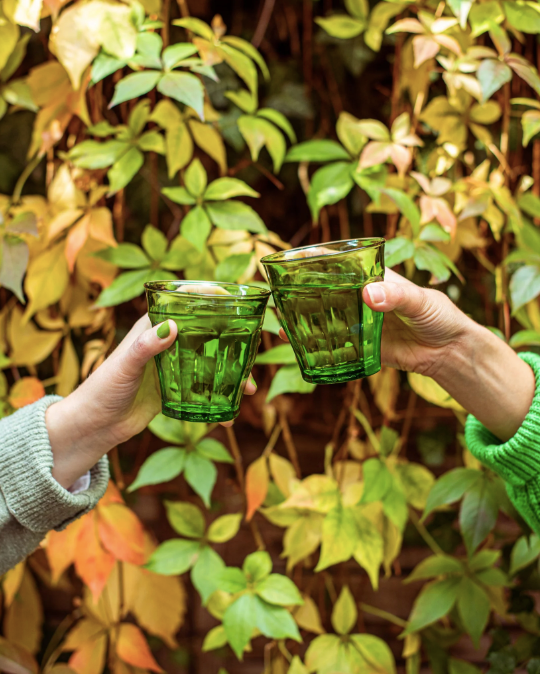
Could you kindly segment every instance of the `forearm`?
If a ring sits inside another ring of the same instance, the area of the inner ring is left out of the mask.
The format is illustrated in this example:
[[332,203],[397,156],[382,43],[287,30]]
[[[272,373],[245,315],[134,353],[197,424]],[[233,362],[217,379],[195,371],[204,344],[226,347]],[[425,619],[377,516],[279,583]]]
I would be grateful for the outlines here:
[[502,441],[506,441],[514,435],[522,424],[531,405],[535,389],[535,377],[530,367],[501,339],[485,328],[470,320],[461,337],[449,347],[434,378],[452,397]]

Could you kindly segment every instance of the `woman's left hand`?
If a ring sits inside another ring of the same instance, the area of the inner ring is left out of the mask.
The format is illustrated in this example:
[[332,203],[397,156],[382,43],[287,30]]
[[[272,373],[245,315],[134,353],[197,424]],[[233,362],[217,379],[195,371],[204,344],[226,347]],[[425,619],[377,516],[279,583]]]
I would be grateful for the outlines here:
[[[171,346],[177,335],[177,326],[171,319],[153,328],[146,314],[135,325],[113,353],[78,389],[61,401],[50,406],[46,414],[46,422],[54,458],[53,476],[63,486],[67,488],[88,471],[110,449],[143,431],[161,409],[161,399],[157,374],[153,358]],[[257,387],[251,377],[244,392],[249,395],[255,393]],[[233,421],[222,424],[226,426],[232,425]]]

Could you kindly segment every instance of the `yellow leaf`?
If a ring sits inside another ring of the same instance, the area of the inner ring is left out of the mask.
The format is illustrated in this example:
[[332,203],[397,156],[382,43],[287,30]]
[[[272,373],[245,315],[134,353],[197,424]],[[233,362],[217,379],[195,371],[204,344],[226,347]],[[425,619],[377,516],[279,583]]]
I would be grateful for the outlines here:
[[182,625],[186,609],[186,594],[180,577],[158,575],[134,565],[126,563],[124,567],[124,615],[130,612],[136,617],[138,624],[148,632],[159,637],[171,648],[177,648],[178,645],[174,637]]
[[294,611],[293,616],[299,627],[315,634],[323,634],[325,631],[322,625],[318,608],[312,598],[306,595],[303,595],[304,604],[298,607],[298,609]]
[[120,600],[119,563],[115,563],[109,575],[103,591],[101,592],[97,601],[94,601],[92,594],[88,586],[84,586],[83,595],[84,611],[87,616],[110,628],[118,624],[120,617]]
[[432,379],[416,373],[408,373],[408,380],[411,387],[416,393],[426,400],[440,407],[451,409],[461,412],[465,411],[463,407],[458,403],[440,386]]
[[91,618],[84,618],[76,623],[74,627],[69,632],[65,641],[62,645],[62,651],[68,651],[77,650],[86,643],[94,639],[103,634],[106,628],[103,624]]
[[383,367],[380,371],[368,379],[371,390],[374,396],[376,405],[383,414],[390,419],[394,418],[395,414],[395,407],[399,390],[399,376],[396,369],[388,367]]
[[105,665],[107,644],[107,637],[103,635],[91,641],[86,642],[82,647],[74,652],[70,658],[68,664],[70,668],[78,674],[102,674]]
[[11,569],[4,575],[2,585],[4,596],[4,606],[9,609],[21,585],[24,576],[25,566],[25,561],[18,563],[13,569]]
[[246,475],[245,486],[247,506],[246,521],[250,521],[256,511],[263,503],[267,495],[269,479],[266,457],[262,456],[251,463],[247,470]]
[[19,29],[17,25],[6,19],[1,6],[0,9],[0,70],[3,69],[17,42],[19,37]]
[[41,254],[30,262],[25,280],[25,290],[30,301],[24,315],[25,322],[36,312],[57,302],[65,291],[69,281],[68,267],[64,252],[64,244],[60,243]]
[[291,462],[276,454],[272,453],[269,458],[270,471],[273,479],[277,486],[285,497],[291,496],[291,481],[296,480],[297,479],[295,470]]
[[13,309],[8,327],[8,340],[11,347],[10,358],[13,364],[17,366],[26,365],[37,365],[46,359],[51,353],[62,336],[62,331],[42,331],[37,329],[33,323],[29,321],[23,324],[22,319],[22,311],[18,306]]
[[109,286],[116,276],[117,268],[107,261],[94,257],[94,253],[107,247],[101,243],[88,238],[85,245],[79,254],[76,267],[77,275],[86,281],[97,283],[103,287]]
[[39,651],[42,635],[43,611],[40,597],[33,576],[26,568],[18,591],[4,618],[4,635],[13,644],[24,648],[34,655]]
[[65,397],[73,391],[79,382],[79,360],[72,341],[68,335],[64,341],[60,362],[56,391],[57,395]]
[[[54,177],[49,186],[47,193],[48,199],[52,207],[55,214],[59,214],[63,211],[83,208],[86,204],[86,200],[83,192],[76,187],[69,165],[65,163],[58,168]],[[65,72],[63,79],[65,83]]]
[[107,244],[108,246],[115,247],[118,245],[114,237],[113,230],[112,215],[109,209],[104,207],[92,209],[89,213],[89,232],[91,237],[95,240]]
[[60,532],[52,531],[47,535],[45,550],[51,572],[51,579],[53,584],[56,584],[65,570],[73,563],[76,552],[78,538],[83,521],[82,519],[78,519],[70,524],[67,528]]
[[200,148],[216,161],[220,168],[220,174],[225,175],[227,171],[227,162],[226,151],[223,139],[219,132],[211,124],[206,124],[196,120],[189,120],[189,127],[195,142]]
[[42,8],[43,0],[4,0],[4,11],[14,23],[31,28],[38,33],[40,26],[40,19]]

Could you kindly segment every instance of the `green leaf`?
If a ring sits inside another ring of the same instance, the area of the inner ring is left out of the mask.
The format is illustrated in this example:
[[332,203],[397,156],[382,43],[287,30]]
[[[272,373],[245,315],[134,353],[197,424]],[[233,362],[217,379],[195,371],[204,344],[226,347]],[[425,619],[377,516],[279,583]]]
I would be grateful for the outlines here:
[[210,542],[217,543],[221,543],[226,542],[233,538],[238,533],[242,519],[242,514],[229,514],[217,518],[210,526],[207,533],[207,537]]
[[422,241],[441,242],[448,243],[451,239],[451,235],[438,224],[436,223],[430,223],[422,227],[419,238]]
[[163,41],[160,35],[156,33],[145,32],[143,33],[139,33],[137,37],[137,53],[151,58],[158,63],[157,68],[161,70],[161,54],[163,46]]
[[514,313],[520,308],[537,297],[540,293],[540,267],[533,265],[524,265],[514,273],[510,282],[510,292],[512,304],[512,308]]
[[490,600],[486,592],[477,584],[465,576],[461,581],[458,592],[457,606],[459,615],[465,629],[470,636],[476,648],[478,648],[480,639],[488,622],[490,610]]
[[470,663],[459,659],[454,658],[450,658],[448,664],[448,670],[449,674],[482,674],[482,670]]
[[358,652],[363,661],[360,671],[372,674],[396,674],[396,670],[395,661],[392,652],[387,644],[381,639],[369,634],[359,634],[357,635],[351,635],[350,639],[353,645]]
[[482,475],[482,479],[478,481],[466,492],[460,511],[460,526],[463,538],[469,554],[475,551],[495,525],[499,508],[495,492],[492,488],[487,476]]
[[364,568],[368,574],[372,585],[375,590],[378,588],[379,576],[379,570],[384,558],[384,542],[381,534],[374,523],[362,514],[360,509],[355,509],[354,513],[357,527],[359,541],[353,554],[354,558],[360,566]]
[[506,64],[501,61],[494,59],[484,59],[481,63],[477,71],[477,76],[482,92],[483,101],[486,101],[506,83],[512,80],[512,71]]
[[252,61],[242,53],[234,49],[227,45],[222,43],[220,48],[221,54],[226,62],[246,84],[254,99],[257,95],[258,78],[256,69]]
[[331,668],[337,663],[339,648],[341,641],[338,636],[331,634],[325,634],[316,638],[309,644],[305,657],[305,661],[308,672],[313,672],[319,669],[323,671],[326,670],[332,672]]
[[289,668],[286,674],[309,674],[308,670],[299,657],[299,656],[295,655],[292,660]]
[[220,575],[225,568],[225,565],[221,557],[210,546],[204,546],[201,550],[196,562],[191,571],[190,577],[194,586],[201,596],[202,605],[206,605],[210,597],[218,589],[218,579]]
[[27,33],[21,37],[14,48],[11,52],[4,66],[1,70],[0,79],[2,82],[6,82],[14,74],[21,64],[26,54],[27,44],[31,36],[31,33]]
[[191,163],[187,169],[184,176],[187,189],[194,197],[198,197],[202,195],[206,188],[207,182],[207,174],[200,160],[196,158]]
[[[210,630],[206,635],[202,647],[202,651],[206,652],[220,648],[221,648],[227,644],[227,637],[224,629],[222,625],[218,625]],[[226,670],[220,670],[221,672]]]
[[520,31],[531,34],[536,34],[540,33],[540,12],[538,11],[536,2],[526,2],[522,0],[518,0],[511,2],[505,1],[503,4],[507,20],[515,28]]
[[198,48],[192,43],[178,43],[169,46],[163,51],[162,58],[165,69],[169,70],[175,67],[179,62],[192,56],[198,52]]
[[290,344],[282,344],[257,355],[255,362],[257,364],[270,364],[291,365],[297,362],[294,352]]
[[337,162],[318,169],[313,176],[310,189],[308,195],[308,203],[311,210],[313,221],[317,221],[321,209],[325,206],[331,204],[335,204],[347,195],[353,187],[354,183],[351,173],[353,169],[350,163],[346,162]]
[[201,498],[207,508],[210,507],[210,497],[217,478],[217,470],[212,462],[195,452],[190,452],[187,457],[184,471],[184,475],[188,483]]
[[316,385],[305,381],[302,377],[300,370],[297,364],[295,365],[288,365],[280,368],[272,380],[266,399],[267,403],[277,396],[286,393],[311,393],[315,389]]
[[264,551],[258,551],[247,556],[245,559],[242,567],[244,572],[252,582],[256,582],[262,580],[270,574],[272,570],[272,561],[270,555]]
[[140,97],[146,94],[155,88],[163,74],[160,71],[147,71],[131,73],[125,77],[116,84],[114,95],[109,105],[109,109],[125,101]]
[[376,52],[380,50],[384,32],[391,18],[402,12],[404,8],[408,6],[407,3],[401,2],[391,3],[383,2],[379,2],[372,10],[369,17],[368,28],[364,36],[364,41],[369,48]]
[[420,630],[448,614],[454,605],[457,599],[457,594],[461,578],[449,578],[444,580],[433,582],[428,584],[423,587],[414,604],[404,635],[410,634]]
[[361,19],[365,19],[369,13],[369,3],[365,0],[345,0],[345,6],[347,10],[350,14],[356,18]]
[[323,522],[321,552],[319,561],[315,570],[317,572],[330,566],[348,560],[353,554],[359,541],[359,537],[353,513],[350,508],[345,508],[340,506],[330,511],[326,516]]
[[243,652],[250,641],[253,630],[257,620],[256,601],[254,596],[250,594],[244,594],[228,607],[223,616],[223,624],[228,641],[237,657],[241,660],[243,659]]
[[223,591],[233,594],[243,591],[247,588],[247,582],[244,574],[241,569],[234,567],[227,567],[222,570],[217,580],[218,588]]
[[278,335],[281,327],[275,313],[271,309],[267,308],[264,317],[262,329],[263,331],[267,331],[272,333]]
[[283,113],[271,108],[262,108],[257,111],[257,117],[262,117],[272,122],[286,133],[292,143],[297,143],[296,135],[292,126]]
[[387,240],[385,244],[385,265],[388,267],[393,267],[413,257],[415,249],[414,243],[410,240],[400,236],[393,239]]
[[540,556],[540,538],[535,534],[531,534],[530,537],[524,536],[520,537],[515,544],[512,550],[511,556],[510,575],[513,575],[533,562]]
[[357,157],[367,142],[366,136],[362,133],[360,121],[352,115],[346,112],[340,113],[336,127],[338,138],[351,155]]
[[127,64],[122,60],[116,59],[101,51],[93,61],[91,73],[91,84],[94,85],[96,84],[125,66]]
[[149,430],[160,439],[168,443],[183,445],[186,440],[184,430],[183,422],[166,416],[161,413],[159,413],[148,425]]
[[305,161],[318,162],[322,162],[340,160],[350,160],[350,156],[346,150],[336,141],[325,139],[307,141],[299,144],[290,149],[285,158],[285,162],[301,162]]
[[349,39],[361,34],[364,30],[366,26],[365,21],[356,19],[347,15],[337,15],[337,14],[327,18],[315,18],[315,22],[319,25],[332,37],[342,39]]
[[186,205],[193,205],[196,203],[196,199],[183,187],[169,187],[162,189],[162,194],[168,198],[175,203]]
[[196,451],[202,456],[213,461],[233,464],[234,460],[224,445],[220,442],[213,438],[209,438],[207,437],[200,441],[196,446]]
[[172,447],[168,447],[157,451],[147,458],[141,467],[134,482],[126,489],[130,493],[144,486],[158,484],[172,480],[181,474],[185,464],[186,452],[182,449]]
[[204,88],[199,78],[194,75],[188,73],[174,72],[168,72],[159,81],[157,85],[158,91],[164,95],[169,97],[194,109],[202,121],[204,118]]
[[137,136],[141,133],[149,118],[150,114],[150,103],[149,99],[143,99],[137,103],[129,115],[128,122],[128,126],[134,137]]
[[256,586],[255,591],[257,595],[267,602],[271,604],[282,606],[299,605],[304,604],[301,595],[293,581],[285,576],[273,573],[269,575]]
[[383,502],[383,512],[393,523],[397,527],[400,532],[403,532],[408,519],[408,510],[406,498],[402,491],[396,487],[394,482],[393,488],[385,495]]
[[273,169],[275,173],[279,172],[285,156],[286,150],[286,143],[282,133],[271,123],[265,119],[249,115],[243,115],[238,118],[237,123],[240,132],[244,138],[250,150],[252,160],[257,161],[261,148],[266,147],[273,161]]
[[423,518],[427,517],[435,508],[455,502],[462,498],[465,493],[474,486],[482,479],[482,475],[479,471],[468,468],[456,468],[446,473],[439,478],[431,490],[429,494]]
[[179,575],[190,569],[195,562],[199,553],[200,545],[197,541],[192,541],[180,539],[173,539],[164,542],[153,552],[145,567],[152,572],[164,575]]
[[505,587],[509,585],[508,579],[505,573],[498,568],[488,568],[490,569],[485,569],[479,572],[475,575],[476,580],[485,585],[493,587]]
[[445,256],[437,249],[427,244],[416,248],[414,256],[414,262],[417,269],[430,271],[438,282],[445,282],[450,276],[450,270],[446,263]]
[[254,597],[255,609],[255,625],[265,637],[276,639],[283,639],[290,638],[298,642],[302,641],[296,624],[292,616],[286,609],[266,603],[260,597]]
[[96,307],[106,307],[115,306],[139,296],[144,292],[144,283],[154,280],[158,280],[155,273],[148,269],[143,269],[121,273],[113,282],[113,283],[102,291],[96,302]]
[[464,566],[458,559],[442,554],[429,557],[418,564],[413,571],[403,582],[408,583],[420,580],[437,577],[437,576],[451,574],[464,574]]
[[221,282],[237,282],[245,273],[249,267],[254,253],[240,253],[236,254],[230,255],[220,262],[214,271],[215,279]]
[[349,634],[352,630],[356,623],[358,614],[356,603],[347,585],[345,585],[342,589],[340,594],[333,608],[331,619],[334,629],[338,634],[343,635]]
[[4,238],[3,242],[0,242],[0,286],[12,291],[22,304],[25,302],[22,286],[22,281],[27,269],[29,254],[28,246],[26,242],[18,240],[11,240]]
[[108,197],[122,189],[130,182],[142,166],[144,162],[144,156],[137,148],[133,147],[117,161],[113,165],[106,174],[109,181],[109,188]]
[[204,252],[207,239],[212,228],[212,224],[204,208],[200,206],[196,206],[195,208],[191,209],[187,215],[183,219],[181,225],[181,232],[183,237],[192,244],[199,252]]
[[155,152],[162,155],[166,155],[166,149],[165,140],[161,133],[156,130],[152,130],[143,134],[139,139],[137,145],[140,150],[146,152]]
[[220,200],[226,200],[234,197],[243,196],[258,197],[261,195],[243,181],[235,178],[223,177],[215,180],[209,185],[204,194],[204,201]]
[[186,537],[198,539],[204,536],[206,526],[204,517],[200,509],[193,504],[186,502],[175,502],[165,501],[164,505],[166,506],[167,518],[172,528],[179,534]]
[[536,218],[540,216],[540,198],[536,195],[529,191],[526,193],[519,196],[518,201],[518,206],[526,213],[532,217]]
[[363,478],[365,485],[361,501],[363,503],[370,503],[376,501],[382,501],[391,489],[393,485],[393,479],[385,464],[379,458],[370,458],[363,463]]
[[168,245],[167,239],[163,233],[155,227],[151,225],[147,225],[143,231],[141,240],[144,249],[149,256],[154,260],[161,261],[165,256]]
[[207,202],[205,205],[206,210],[213,224],[223,229],[234,230],[246,230],[255,233],[265,234],[267,231],[265,224],[257,213],[248,205],[238,201],[227,201],[225,202]]
[[101,143],[91,140],[87,140],[75,145],[68,154],[68,158],[72,161],[74,165],[83,168],[94,170],[109,167],[124,155],[129,148],[128,144],[121,141],[111,140]]
[[383,188],[381,191],[389,197],[396,205],[398,209],[406,219],[410,222],[414,237],[418,237],[420,230],[420,211],[409,195],[399,189],[391,188]]
[[469,562],[468,565],[469,569],[473,571],[478,571],[493,566],[497,562],[501,555],[500,550],[492,550],[484,549],[475,554]]
[[99,137],[104,137],[108,136],[113,135],[117,132],[117,127],[113,126],[106,120],[102,120],[102,121],[88,128],[88,132],[93,135]]

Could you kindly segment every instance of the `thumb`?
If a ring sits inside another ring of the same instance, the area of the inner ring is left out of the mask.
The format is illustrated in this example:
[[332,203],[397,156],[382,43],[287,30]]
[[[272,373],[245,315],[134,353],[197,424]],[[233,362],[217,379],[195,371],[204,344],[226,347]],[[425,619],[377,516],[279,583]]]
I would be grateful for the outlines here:
[[366,304],[375,311],[384,312],[395,311],[406,318],[415,319],[422,315],[425,311],[429,302],[428,295],[428,291],[412,283],[377,282],[366,285],[363,291],[363,299]]
[[122,356],[121,368],[127,377],[135,379],[142,375],[146,365],[151,359],[171,346],[176,338],[177,334],[177,324],[172,320],[168,320],[162,323],[144,331],[137,337]]

